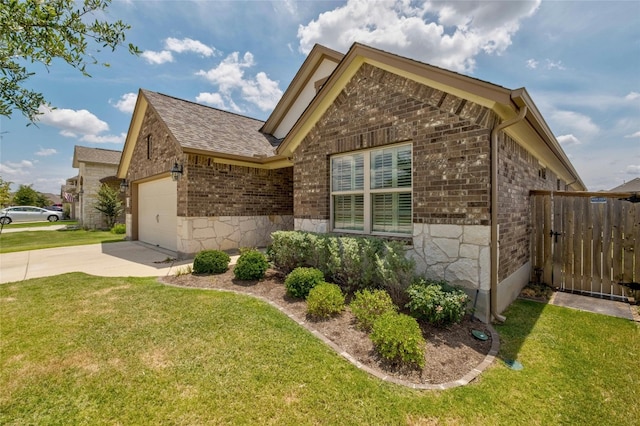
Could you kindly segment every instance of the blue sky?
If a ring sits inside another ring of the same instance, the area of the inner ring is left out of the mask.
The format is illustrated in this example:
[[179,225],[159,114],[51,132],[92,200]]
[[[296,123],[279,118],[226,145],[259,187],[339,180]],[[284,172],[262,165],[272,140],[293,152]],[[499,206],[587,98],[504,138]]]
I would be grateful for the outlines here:
[[640,175],[640,1],[561,1],[436,2],[411,0],[287,1],[126,1],[112,2],[106,18],[123,20],[132,26],[126,38],[145,52],[138,58],[122,51],[95,53],[99,60],[110,63],[110,67],[89,66],[90,79],[63,63],[56,63],[48,69],[36,64],[30,86],[41,91],[57,110],[43,114],[35,127],[19,114],[0,118],[0,177],[15,184],[30,184],[40,192],[58,193],[65,179],[78,174],[71,166],[74,145],[122,150],[139,87],[265,120],[315,42],[343,52],[356,41],[514,89],[525,87],[590,190],[610,189]]

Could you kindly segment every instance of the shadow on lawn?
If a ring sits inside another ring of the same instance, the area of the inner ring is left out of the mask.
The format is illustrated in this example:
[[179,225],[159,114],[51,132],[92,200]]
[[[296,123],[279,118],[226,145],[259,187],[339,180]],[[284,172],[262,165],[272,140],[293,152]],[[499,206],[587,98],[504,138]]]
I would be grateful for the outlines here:
[[495,327],[500,336],[501,343],[498,358],[505,362],[509,367],[514,360],[518,360],[518,356],[524,343],[532,331],[542,314],[547,305],[545,301],[523,299],[519,298],[514,301],[507,310],[503,313],[507,319],[504,324],[496,324]]

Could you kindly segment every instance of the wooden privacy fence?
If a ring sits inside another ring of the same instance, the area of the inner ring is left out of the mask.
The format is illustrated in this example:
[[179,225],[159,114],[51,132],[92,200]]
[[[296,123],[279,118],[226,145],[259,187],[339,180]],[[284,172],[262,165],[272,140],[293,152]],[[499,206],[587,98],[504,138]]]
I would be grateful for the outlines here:
[[640,211],[639,194],[622,193],[531,191],[532,228],[531,247],[533,281],[540,281],[563,290],[616,299],[626,299],[640,287]]

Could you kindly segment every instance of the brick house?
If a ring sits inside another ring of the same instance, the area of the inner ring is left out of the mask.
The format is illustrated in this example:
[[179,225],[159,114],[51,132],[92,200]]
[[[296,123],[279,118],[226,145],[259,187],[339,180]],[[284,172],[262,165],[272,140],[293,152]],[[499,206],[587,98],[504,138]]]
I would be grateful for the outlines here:
[[[267,121],[260,125],[248,119],[221,112],[210,108],[212,116],[193,127],[194,114],[186,107],[182,110],[155,110],[136,107],[118,176],[138,183],[155,176],[167,176],[173,162],[184,164],[183,179],[178,182],[177,194],[178,216],[184,222],[195,213],[202,226],[180,231],[179,251],[193,254],[195,231],[218,235],[217,222],[206,222],[202,217],[219,216],[218,209],[242,217],[260,205],[264,215],[278,215],[281,228],[360,235],[374,235],[406,241],[419,273],[432,278],[443,278],[478,297],[477,316],[487,320],[507,307],[531,277],[529,249],[529,191],[535,189],[582,190],[586,188],[524,88],[512,90],[355,43],[345,55],[318,45],[312,50]],[[232,153],[212,145],[189,146],[183,137],[172,138],[167,131],[157,136],[171,141],[168,152],[156,164],[139,165],[156,117],[182,124],[215,146],[215,137],[229,138]],[[256,232],[226,220],[225,234]],[[157,95],[142,90],[138,103],[155,104]],[[260,175],[256,183],[238,183],[252,175]],[[174,99],[191,108],[206,108]],[[219,244],[206,243],[211,247],[230,248]],[[260,139],[261,152],[252,140]]]
[[[94,208],[97,194],[102,184],[103,179],[115,176],[120,162],[121,151],[79,146],[74,146],[74,152],[72,166],[78,169],[78,176],[68,180],[64,191],[75,195],[71,210],[81,226],[92,229],[107,227],[105,216]],[[75,181],[76,187],[71,186]]]

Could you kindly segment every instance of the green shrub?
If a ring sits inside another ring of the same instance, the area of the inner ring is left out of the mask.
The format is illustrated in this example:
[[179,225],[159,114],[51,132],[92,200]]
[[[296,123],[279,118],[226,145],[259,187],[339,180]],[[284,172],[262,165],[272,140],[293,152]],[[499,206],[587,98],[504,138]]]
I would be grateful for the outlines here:
[[469,299],[468,295],[462,290],[453,287],[444,281],[428,281],[421,279],[409,287],[407,291],[410,300],[406,307],[410,309],[412,315],[419,319],[423,319],[433,324],[439,325],[443,325],[460,322],[464,317]]
[[269,265],[264,254],[256,250],[245,250],[240,256],[233,271],[236,278],[242,280],[258,280],[263,278],[267,269],[268,269]]
[[350,304],[350,308],[356,319],[357,327],[362,330],[367,331],[371,330],[376,319],[388,312],[396,312],[397,308],[394,304],[389,295],[385,290],[375,290],[371,291],[366,289],[355,293],[354,298]]
[[193,264],[193,273],[198,274],[210,273],[217,274],[224,273],[228,268],[230,258],[228,254],[219,250],[203,250],[195,256]]
[[116,234],[125,234],[126,232],[126,225],[124,224],[114,224],[110,231],[111,233]]
[[392,362],[409,365],[414,365],[418,367],[423,368],[425,364],[425,341],[420,328],[415,318],[402,314],[392,312],[388,312],[381,316],[374,322],[372,331],[370,337],[378,353],[384,358]]
[[273,243],[270,247],[268,253],[276,268],[287,274],[297,267],[313,267],[322,271],[328,281],[336,283],[347,293],[367,288],[384,288],[399,307],[406,303],[406,290],[413,278],[415,262],[406,257],[404,244],[396,241],[386,241],[380,238],[364,237],[344,237],[295,231],[277,231],[272,234]]
[[286,291],[290,296],[298,298],[306,298],[312,288],[321,283],[324,282],[324,276],[322,272],[315,268],[297,267],[286,277],[285,282]]
[[317,285],[310,290],[307,299],[307,312],[312,316],[320,318],[327,318],[336,315],[344,310],[345,302],[345,298],[339,286],[329,283],[324,282]]

